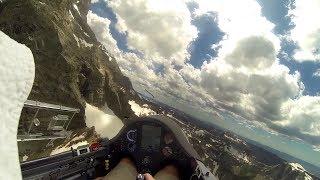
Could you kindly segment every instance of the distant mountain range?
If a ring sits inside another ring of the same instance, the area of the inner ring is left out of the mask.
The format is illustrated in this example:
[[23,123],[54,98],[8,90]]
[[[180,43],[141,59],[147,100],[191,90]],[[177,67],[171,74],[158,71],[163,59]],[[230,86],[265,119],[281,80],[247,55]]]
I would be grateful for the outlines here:
[[[149,106],[153,107],[153,109],[162,109],[158,112],[165,111],[175,117],[185,131],[187,135],[199,154],[211,169],[216,169],[216,175],[218,175],[220,179],[253,179],[258,177],[264,179],[272,178],[273,179],[318,179],[319,175],[319,168],[309,163],[259,143],[243,137],[238,136],[211,123],[202,121],[184,112],[167,105],[149,97],[145,97],[143,94],[139,94],[141,98],[144,98],[150,102]],[[304,167],[302,169],[299,164],[300,164]],[[312,174],[307,173],[308,170]],[[218,165],[221,168],[217,168]],[[212,149],[211,147],[216,147]]]
[[288,162],[296,162],[302,165],[307,171],[311,172],[311,173],[319,178],[320,178],[320,167],[314,165],[298,158],[292,156],[288,154],[272,148],[268,146],[266,146],[255,141],[248,139],[245,140],[250,143],[256,145],[254,146],[260,147],[270,152],[271,152],[281,158],[287,161]]

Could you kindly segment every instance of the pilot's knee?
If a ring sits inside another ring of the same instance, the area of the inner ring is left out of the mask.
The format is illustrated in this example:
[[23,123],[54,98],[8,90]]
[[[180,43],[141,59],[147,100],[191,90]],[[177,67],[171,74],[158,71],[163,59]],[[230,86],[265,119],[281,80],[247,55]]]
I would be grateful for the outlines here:
[[122,158],[120,161],[120,163],[122,163],[134,166],[134,165],[133,161],[129,158]]
[[176,176],[178,176],[178,170],[175,166],[171,165],[169,165],[165,166],[162,170],[163,172]]
[[177,180],[179,179],[179,175],[178,170],[175,166],[171,165],[168,165],[166,166],[162,169],[155,175],[155,179],[160,180]]
[[137,171],[135,166],[132,160],[128,158],[122,158],[119,163],[104,177],[105,180],[109,180],[116,179],[120,180],[135,179],[137,174]]

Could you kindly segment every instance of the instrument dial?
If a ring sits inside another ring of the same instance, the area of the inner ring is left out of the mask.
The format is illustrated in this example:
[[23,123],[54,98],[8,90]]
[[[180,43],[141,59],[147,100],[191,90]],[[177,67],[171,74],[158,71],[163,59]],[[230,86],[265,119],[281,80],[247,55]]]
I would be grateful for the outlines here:
[[131,142],[136,142],[137,136],[137,129],[131,129],[133,130],[129,130],[126,135],[127,136],[127,140]]

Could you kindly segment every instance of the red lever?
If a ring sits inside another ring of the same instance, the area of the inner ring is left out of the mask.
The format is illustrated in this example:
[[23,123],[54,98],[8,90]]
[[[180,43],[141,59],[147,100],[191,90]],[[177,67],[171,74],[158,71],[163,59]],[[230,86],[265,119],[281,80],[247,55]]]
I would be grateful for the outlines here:
[[99,143],[94,143],[90,145],[90,150],[93,151],[97,151],[101,146],[101,144]]

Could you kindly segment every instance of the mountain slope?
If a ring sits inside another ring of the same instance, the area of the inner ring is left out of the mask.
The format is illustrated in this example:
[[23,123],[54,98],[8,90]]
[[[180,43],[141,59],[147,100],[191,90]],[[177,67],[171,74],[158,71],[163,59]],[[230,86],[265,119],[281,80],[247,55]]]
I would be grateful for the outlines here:
[[90,1],[88,0],[77,1],[73,0],[11,0],[0,3],[0,30],[19,42],[25,44],[30,48],[34,55],[36,70],[35,81],[29,99],[64,105],[81,109],[81,113],[77,115],[70,125],[72,129],[85,127],[84,118],[84,113],[85,101],[98,107],[102,107],[106,103],[113,111],[117,116],[123,119],[134,115],[128,103],[129,98],[139,100],[139,98],[133,89],[130,80],[122,74],[114,58],[107,54],[106,50],[96,39],[93,33],[86,22],[86,16]]

